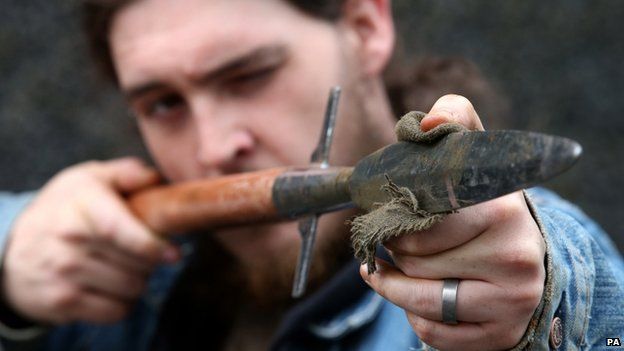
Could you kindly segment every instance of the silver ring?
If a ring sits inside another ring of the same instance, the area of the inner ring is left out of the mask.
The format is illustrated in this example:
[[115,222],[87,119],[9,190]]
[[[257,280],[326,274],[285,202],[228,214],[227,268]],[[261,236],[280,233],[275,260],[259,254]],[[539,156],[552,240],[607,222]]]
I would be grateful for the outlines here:
[[457,296],[459,281],[459,279],[451,278],[443,280],[442,297],[442,322],[446,324],[450,324],[454,325],[458,323],[456,314],[457,302]]

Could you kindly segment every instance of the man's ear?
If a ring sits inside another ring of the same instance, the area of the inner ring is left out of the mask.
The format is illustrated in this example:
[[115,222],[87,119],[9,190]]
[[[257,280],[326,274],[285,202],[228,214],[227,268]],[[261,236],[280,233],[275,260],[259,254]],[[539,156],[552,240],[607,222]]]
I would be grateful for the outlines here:
[[394,50],[395,32],[392,16],[391,5],[390,0],[347,0],[344,6],[341,22],[350,33],[350,37],[354,39],[356,54],[364,74],[371,76],[380,74],[385,68]]

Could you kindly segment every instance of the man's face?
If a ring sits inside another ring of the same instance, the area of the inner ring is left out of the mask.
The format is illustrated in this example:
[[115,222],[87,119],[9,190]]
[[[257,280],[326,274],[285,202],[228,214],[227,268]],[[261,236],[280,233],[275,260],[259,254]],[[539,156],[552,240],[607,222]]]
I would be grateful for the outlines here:
[[[380,140],[371,140],[367,135],[375,135],[361,118],[360,101],[354,92],[360,80],[353,43],[347,31],[339,25],[306,16],[281,0],[192,0],[180,1],[158,0],[139,0],[121,10],[115,18],[111,31],[111,47],[121,87],[128,98],[150,152],[164,174],[173,182],[286,165],[306,165],[318,138],[329,89],[335,85],[343,85],[345,92],[340,108],[331,162],[336,165],[352,164],[362,156],[380,146]],[[288,224],[230,230],[217,236],[236,256],[293,253],[299,242],[294,225]]]

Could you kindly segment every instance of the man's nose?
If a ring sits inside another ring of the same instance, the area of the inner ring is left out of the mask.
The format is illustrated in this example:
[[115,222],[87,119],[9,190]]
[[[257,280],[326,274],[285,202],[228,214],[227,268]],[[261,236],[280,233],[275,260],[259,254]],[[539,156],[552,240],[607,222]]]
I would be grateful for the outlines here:
[[254,138],[248,130],[229,121],[213,114],[209,116],[198,116],[195,120],[197,146],[196,155],[197,161],[202,168],[206,176],[219,175],[242,171],[244,159],[251,155],[255,145]]

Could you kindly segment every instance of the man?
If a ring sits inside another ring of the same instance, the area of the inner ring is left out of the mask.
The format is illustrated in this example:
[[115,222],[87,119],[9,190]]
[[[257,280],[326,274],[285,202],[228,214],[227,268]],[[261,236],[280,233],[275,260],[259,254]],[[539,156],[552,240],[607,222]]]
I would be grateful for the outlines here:
[[[342,223],[352,214],[338,213],[322,217],[310,295],[298,305],[287,298],[299,241],[294,223],[244,227],[200,234],[178,246],[151,231],[128,211],[122,197],[159,181],[156,172],[133,159],[85,163],[61,172],[31,200],[4,197],[7,204],[3,274],[3,298],[8,310],[3,321],[15,330],[4,330],[5,338],[39,340],[50,349],[156,349],[197,347],[231,349],[323,349],[333,348],[382,350],[426,347],[423,343],[441,349],[494,349],[598,346],[608,337],[622,335],[624,264],[603,233],[575,209],[548,193],[536,192],[537,210],[532,210],[521,192],[453,213],[430,229],[384,243],[395,265],[379,260],[379,272],[368,275],[365,265],[358,270],[372,290],[365,288],[350,265],[347,230]],[[340,84],[345,91],[331,157],[333,165],[349,165],[376,149],[394,141],[394,119],[381,76],[393,50],[394,36],[389,0],[308,1],[284,0],[134,0],[94,5],[103,28],[96,37],[111,63],[111,71],[135,114],[144,139],[162,175],[172,183],[278,166],[306,164],[315,142],[328,88]],[[421,124],[424,131],[446,122],[456,122],[476,131],[484,127],[467,99],[449,94],[437,101]],[[442,287],[447,278],[460,278],[454,313],[458,324],[442,317]],[[48,325],[47,333],[38,333],[33,324]]]

